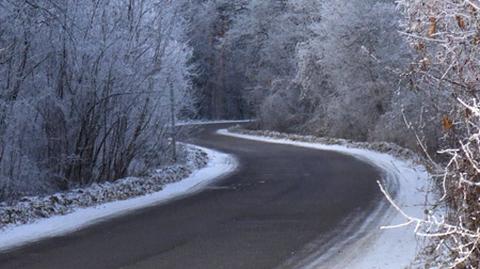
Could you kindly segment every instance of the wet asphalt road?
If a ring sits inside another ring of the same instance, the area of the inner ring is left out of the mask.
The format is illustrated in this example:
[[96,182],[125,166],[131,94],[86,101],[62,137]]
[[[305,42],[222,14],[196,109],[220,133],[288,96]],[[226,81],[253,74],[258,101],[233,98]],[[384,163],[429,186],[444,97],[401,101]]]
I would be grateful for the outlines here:
[[66,236],[49,239],[0,255],[0,268],[48,268],[77,269],[114,268],[179,268],[194,269],[276,268],[295,255],[306,254],[303,248],[316,238],[326,238],[337,233],[341,222],[355,214],[367,215],[381,197],[375,182],[379,175],[374,168],[353,158],[335,153],[284,145],[270,144],[217,135],[215,130],[229,126],[225,124],[204,126],[191,142],[195,144],[233,154],[238,158],[240,165],[238,170],[200,193],[166,204],[148,208],[103,222]]

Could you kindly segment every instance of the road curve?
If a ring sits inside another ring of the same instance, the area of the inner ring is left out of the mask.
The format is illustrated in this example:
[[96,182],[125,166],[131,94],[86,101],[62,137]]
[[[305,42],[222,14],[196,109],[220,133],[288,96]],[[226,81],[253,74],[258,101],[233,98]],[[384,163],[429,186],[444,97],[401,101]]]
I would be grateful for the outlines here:
[[379,176],[375,168],[352,157],[336,153],[286,145],[272,144],[218,135],[215,131],[221,128],[227,128],[228,124],[205,125],[191,142],[195,144],[235,155],[240,163],[239,169],[234,173],[210,186],[204,191],[171,203],[151,207],[109,220],[68,235],[45,240],[0,255],[0,268],[90,268],[200,268],[204,269],[225,268],[279,268],[294,256],[308,255],[308,244],[321,238],[327,246],[341,230],[342,225],[354,216],[358,219],[369,215],[381,197],[376,182]]

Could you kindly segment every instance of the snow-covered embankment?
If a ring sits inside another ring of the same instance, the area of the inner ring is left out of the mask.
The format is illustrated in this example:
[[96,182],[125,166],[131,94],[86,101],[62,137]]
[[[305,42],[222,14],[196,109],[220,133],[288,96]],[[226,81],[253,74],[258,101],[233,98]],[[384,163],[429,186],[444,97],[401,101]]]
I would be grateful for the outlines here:
[[[72,208],[66,207],[68,211],[65,215],[61,212],[53,216],[38,219],[30,223],[18,225],[12,224],[7,226],[0,230],[0,252],[32,242],[47,238],[66,234],[88,226],[92,224],[142,208],[160,204],[199,191],[213,181],[234,171],[239,165],[233,156],[205,148],[192,146],[194,153],[200,151],[208,157],[204,160],[196,157],[185,167],[171,167],[161,171],[157,177],[164,177],[159,179],[152,178],[153,182],[146,187],[144,183],[140,183],[134,178],[121,180],[117,183],[109,183],[114,186],[96,186],[88,196],[82,195],[87,191],[79,189],[80,193],[74,194],[70,193],[54,195],[59,201],[52,201],[58,204],[69,199],[68,195],[72,195],[82,204],[86,198],[101,199],[97,195],[105,196],[105,192],[114,195],[118,195],[118,190],[128,189],[136,191],[129,197],[118,198],[118,200],[87,207],[76,206]],[[158,191],[152,192],[153,183],[158,184]]]
[[[318,251],[309,251],[308,256],[295,260],[295,256],[285,267],[288,268],[326,268],[330,269],[339,268],[371,269],[376,268],[404,268],[414,261],[419,245],[414,233],[414,227],[394,229],[380,229],[381,226],[389,226],[404,223],[405,219],[385,200],[378,201],[378,206],[366,219],[354,220],[348,220],[349,224],[342,228],[326,247],[321,239],[312,239],[311,248],[317,244]],[[377,167],[381,173],[381,178],[378,179],[394,197],[397,204],[401,206],[403,210],[411,216],[422,217],[424,213],[425,193],[429,180],[429,175],[424,166],[418,164],[418,160],[412,152],[388,143],[357,143],[339,139],[321,138],[310,136],[291,135],[265,131],[250,131],[239,129],[228,130],[224,129],[217,132],[220,134],[240,138],[272,143],[284,144],[337,152],[350,155]]]

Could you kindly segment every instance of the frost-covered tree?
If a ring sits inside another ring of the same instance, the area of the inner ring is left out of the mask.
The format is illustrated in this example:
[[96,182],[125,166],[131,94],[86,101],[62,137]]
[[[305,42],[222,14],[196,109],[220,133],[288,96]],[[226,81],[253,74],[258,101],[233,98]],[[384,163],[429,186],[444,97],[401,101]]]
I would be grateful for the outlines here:
[[[291,123],[283,123],[294,130],[339,137],[344,137],[362,140],[387,139],[386,135],[377,128],[392,109],[391,101],[397,89],[405,86],[399,83],[401,70],[407,65],[410,57],[408,47],[398,33],[398,14],[392,1],[371,1],[367,0],[346,2],[333,0],[325,1],[304,0],[300,1],[289,1],[279,20],[272,24],[272,31],[279,34],[270,35],[263,51],[271,51],[262,55],[264,62],[271,61],[275,67],[288,67],[286,72],[271,72],[264,76],[272,81],[279,78],[292,80],[285,84],[284,92],[289,92],[288,98],[284,98],[279,90],[271,91],[271,85],[263,85],[267,96],[280,95],[275,99],[286,104],[276,106],[296,108],[292,111]],[[262,122],[271,128],[275,128],[271,121],[282,122],[284,110],[270,113]],[[405,137],[405,133],[397,132],[394,137],[388,137],[389,141],[394,140]],[[395,122],[403,124],[403,120],[397,110]],[[268,96],[264,105],[271,107]],[[268,114],[262,113],[261,118]],[[275,120],[274,116],[281,117]]]
[[219,1],[210,0],[203,3],[200,7],[197,5],[192,17],[192,44],[194,48],[194,59],[200,70],[200,74],[195,80],[195,85],[200,93],[200,108],[202,116],[213,117],[231,117],[229,118],[252,116],[268,93],[269,88],[274,80],[289,76],[293,76],[295,68],[295,50],[296,44],[307,36],[302,30],[308,17],[299,12],[293,12],[290,1],[261,1],[257,0]]
[[[416,136],[405,128],[404,115],[418,126],[424,126],[421,136],[425,138],[430,152],[438,148],[437,137],[442,131],[435,123],[446,106],[440,103],[442,95],[432,95],[413,86],[409,77],[402,72],[409,68],[412,52],[400,33],[400,15],[393,1],[362,0],[358,1],[317,0],[265,1],[254,0],[220,1],[209,0],[193,15],[197,31],[193,31],[194,59],[202,71],[195,84],[200,93],[202,115],[209,117],[233,117],[258,116],[260,127],[288,131],[303,132],[362,140],[386,140],[416,149]],[[422,113],[418,113],[417,107],[423,107]]]
[[42,189],[62,188],[104,180],[113,180],[134,172],[142,172],[158,162],[168,147],[167,124],[169,117],[169,87],[174,87],[178,112],[190,110],[192,101],[189,81],[191,70],[188,63],[192,53],[187,43],[187,24],[181,13],[185,6],[184,1],[153,0],[109,0],[79,1],[63,0],[41,1],[13,1],[7,0],[0,3],[0,155],[0,199],[36,192]]

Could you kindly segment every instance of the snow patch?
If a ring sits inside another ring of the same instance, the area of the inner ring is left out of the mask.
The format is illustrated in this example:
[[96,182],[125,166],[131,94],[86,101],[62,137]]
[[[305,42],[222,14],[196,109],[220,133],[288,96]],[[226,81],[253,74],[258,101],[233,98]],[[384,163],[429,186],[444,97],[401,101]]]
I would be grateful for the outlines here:
[[[416,238],[412,227],[400,229],[381,230],[379,227],[404,223],[404,219],[385,200],[380,202],[375,210],[366,220],[349,220],[350,225],[344,228],[337,237],[329,241],[333,243],[326,248],[321,245],[326,243],[321,239],[313,240],[309,248],[316,245],[318,250],[296,261],[289,261],[288,268],[326,268],[330,269],[341,268],[367,269],[380,268],[404,268],[410,265],[414,260],[420,245]],[[222,135],[270,143],[283,144],[336,152],[347,154],[378,167],[383,172],[382,181],[389,192],[393,193],[396,201],[409,215],[422,218],[424,213],[425,194],[421,191],[427,189],[430,176],[424,167],[411,160],[404,160],[398,157],[368,149],[351,147],[351,145],[327,145],[323,144],[290,140],[286,134],[283,139],[247,134],[233,133],[225,128],[216,132]],[[299,136],[295,134],[295,140],[299,140]]]
[[77,209],[68,215],[56,216],[46,219],[42,219],[33,223],[10,227],[0,231],[0,251],[6,251],[6,250],[50,237],[58,236],[73,232],[98,222],[114,217],[119,216],[138,209],[161,204],[199,191],[212,182],[234,171],[238,166],[238,162],[233,156],[205,148],[194,146],[208,154],[209,160],[205,167],[195,171],[186,178],[180,181],[166,185],[161,191],[126,200],[110,202],[93,207]]
[[151,193],[157,192],[163,189],[166,184],[177,182],[189,176],[192,172],[201,168],[207,165],[208,159],[207,153],[195,147],[183,144],[179,144],[184,148],[182,151],[186,152],[185,164],[176,164],[163,167],[152,171],[149,175],[142,177],[129,177],[110,182],[94,183],[90,185],[46,196],[34,196],[24,197],[12,205],[0,204],[0,231],[6,227],[30,223],[37,219],[51,217],[55,215],[65,215],[70,213],[79,208],[83,208],[90,207],[113,201],[122,200]]
[[176,126],[181,126],[200,125],[220,124],[224,124],[233,123],[231,124],[238,123],[247,123],[255,121],[256,120],[217,120],[213,121],[203,120],[196,120],[192,121],[181,121],[177,123],[176,122]]

